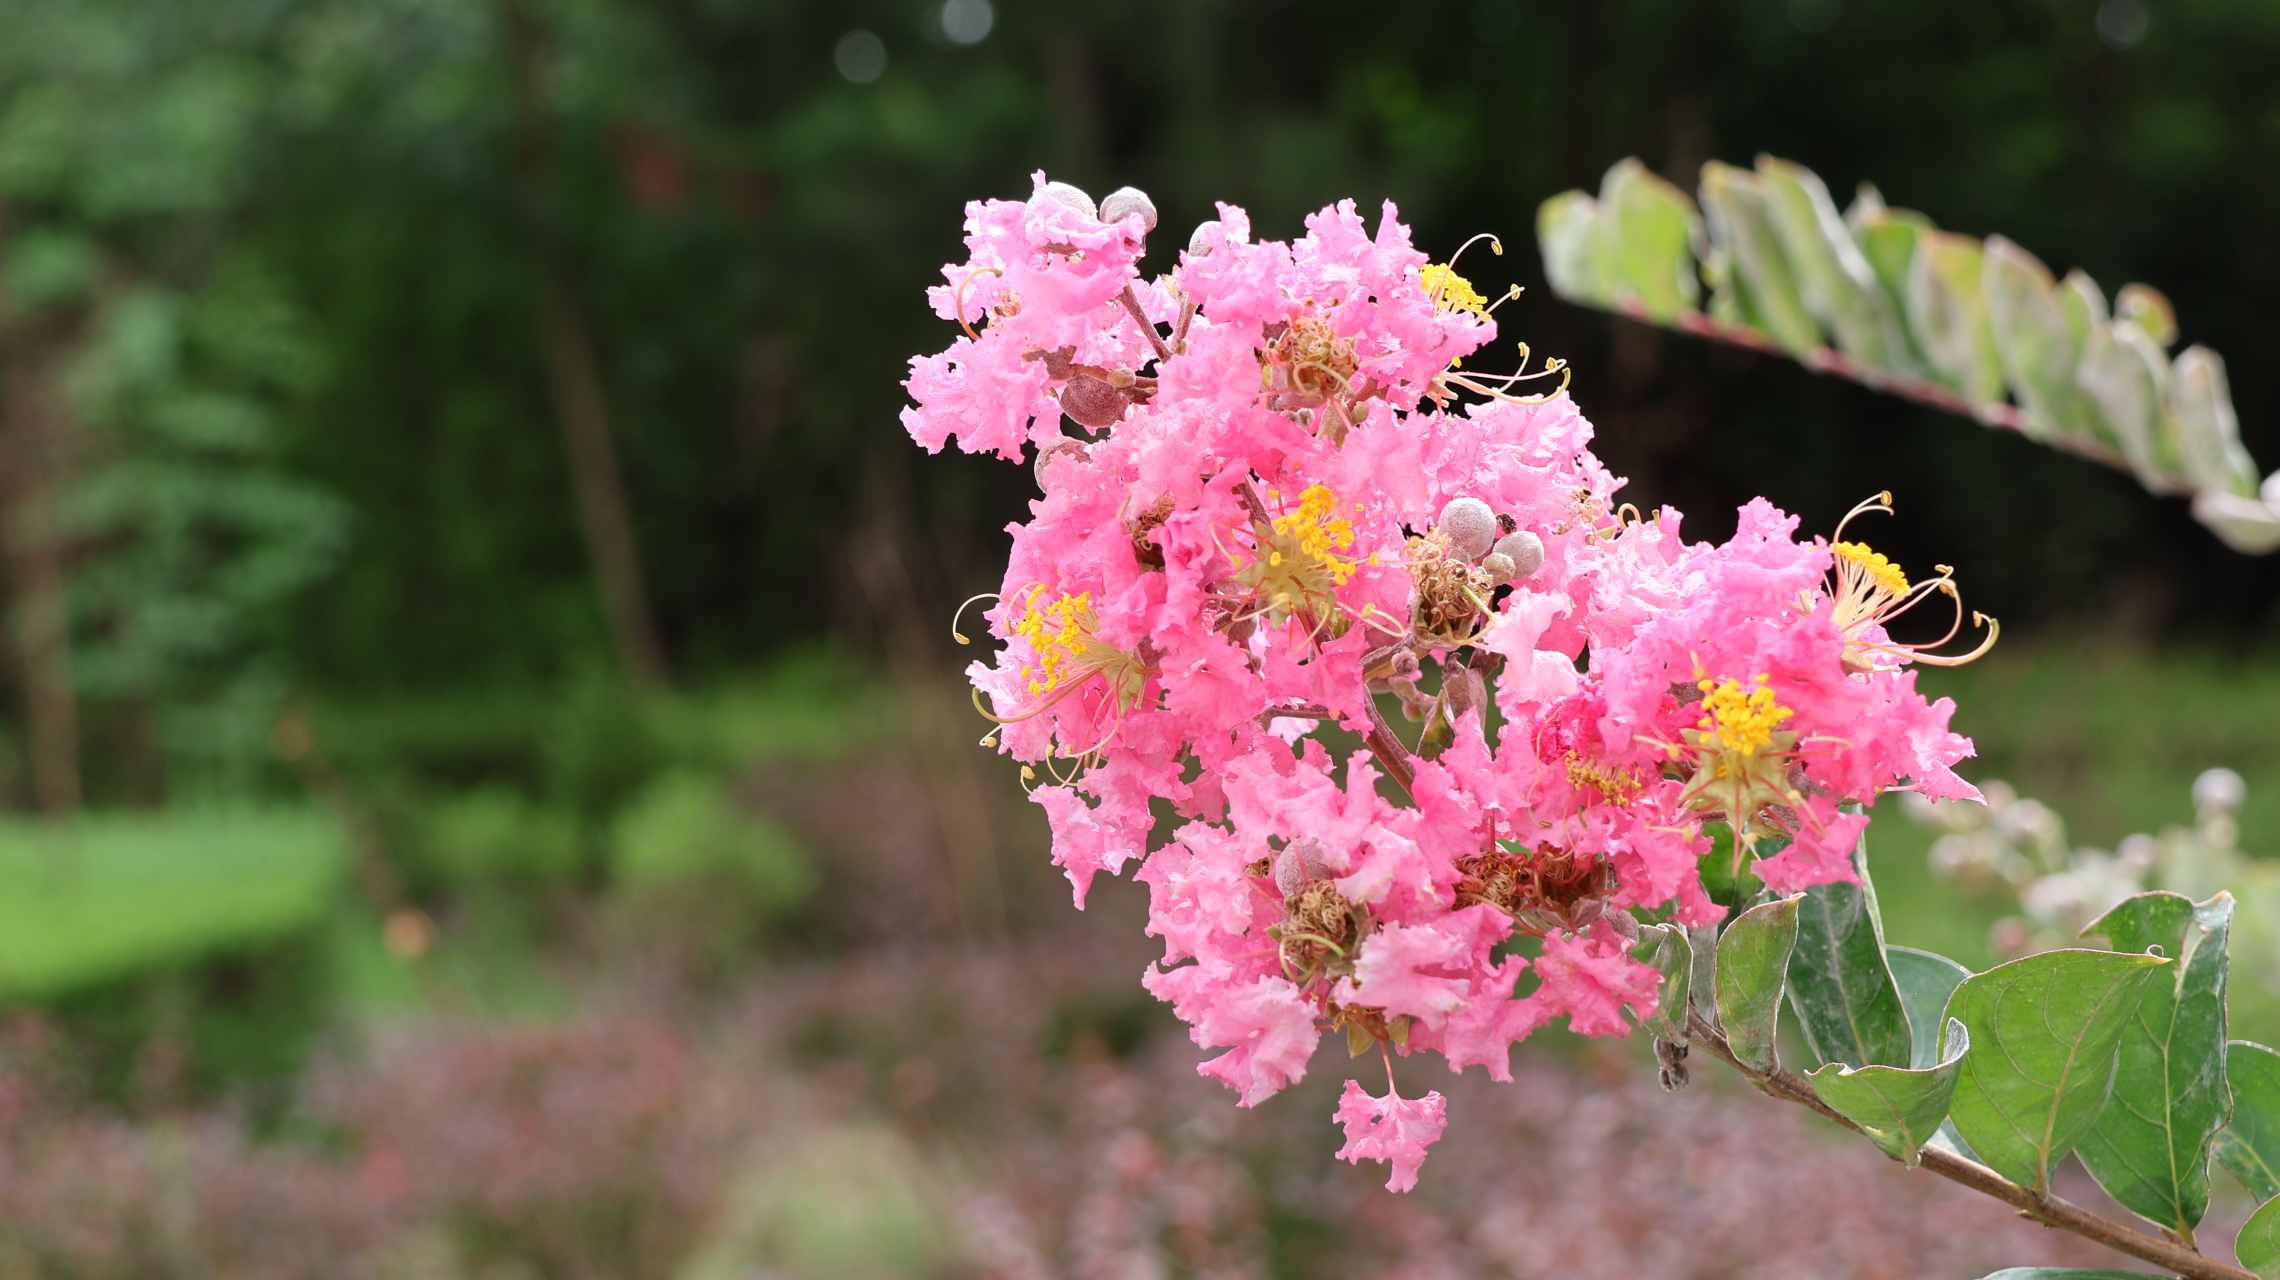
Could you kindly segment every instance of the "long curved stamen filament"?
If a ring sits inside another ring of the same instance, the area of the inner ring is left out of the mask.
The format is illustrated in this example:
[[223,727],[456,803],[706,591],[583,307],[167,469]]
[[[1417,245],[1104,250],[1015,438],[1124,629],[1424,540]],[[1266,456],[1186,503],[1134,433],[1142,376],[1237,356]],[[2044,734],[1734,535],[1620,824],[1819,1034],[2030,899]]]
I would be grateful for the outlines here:
[[1462,254],[1474,244],[1484,239],[1490,242],[1493,253],[1500,257],[1504,252],[1500,239],[1492,233],[1482,232],[1473,236],[1463,243],[1457,251],[1450,256],[1445,265],[1453,271]]
[[969,598],[960,605],[953,618],[951,633],[956,643],[963,645],[972,644],[971,640],[957,629],[965,609],[976,601],[985,599],[996,600],[1003,599],[999,593],[980,593]]
[[955,294],[954,308],[958,322],[969,338],[978,341],[980,336],[965,319],[963,311],[963,300],[966,288],[975,277],[985,273],[1001,277],[1005,274],[1001,269],[993,267],[979,267],[970,272],[960,281]]
[[1912,655],[1913,661],[1936,666],[1958,666],[1975,660],[1989,651],[1999,637],[1999,621],[1975,610],[1972,616],[1975,625],[1984,626],[1988,633],[1981,643],[1969,653],[1961,655],[1940,655],[1917,652]]

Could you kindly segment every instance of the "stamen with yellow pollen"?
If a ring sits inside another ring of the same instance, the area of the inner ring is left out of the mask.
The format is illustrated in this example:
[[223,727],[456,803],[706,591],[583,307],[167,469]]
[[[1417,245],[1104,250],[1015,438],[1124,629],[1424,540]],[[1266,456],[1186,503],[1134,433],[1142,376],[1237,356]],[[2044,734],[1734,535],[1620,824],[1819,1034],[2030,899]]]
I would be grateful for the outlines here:
[[1759,674],[1754,681],[1698,679],[1702,714],[1695,728],[1680,730],[1685,747],[1673,746],[1673,754],[1693,756],[1693,770],[1680,796],[1680,803],[1701,813],[1722,814],[1741,837],[1737,850],[1753,845],[1759,837],[1759,815],[1772,805],[1798,806],[1799,798],[1787,782],[1786,771],[1800,735],[1779,727],[1795,713],[1779,703],[1767,675]]
[[1751,758],[1770,745],[1778,726],[1794,714],[1792,710],[1779,705],[1765,675],[1759,675],[1755,688],[1747,688],[1732,678],[1716,684],[1705,678],[1696,685],[1703,693],[1704,714],[1697,726],[1717,749]]
[[[1149,670],[1140,657],[1098,638],[1099,617],[1091,605],[1089,592],[1068,593],[1049,600],[1040,586],[1029,593],[1019,617],[1011,625],[1012,636],[1027,642],[1031,651],[1020,672],[1028,693],[1038,703],[1018,714],[1004,717],[982,707],[978,688],[975,694],[976,706],[991,720],[1004,725],[1040,715],[1096,675],[1105,678],[1112,712],[1118,716],[1140,702]],[[961,644],[968,641],[954,629],[953,634]]]
[[1237,578],[1247,587],[1260,612],[1277,622],[1295,614],[1312,619],[1338,635],[1347,621],[1337,613],[1334,591],[1350,579],[1358,563],[1346,554],[1355,542],[1351,522],[1340,514],[1340,502],[1328,487],[1316,484],[1301,492],[1297,507],[1264,523],[1255,523],[1256,558],[1238,568]]
[[[1887,491],[1859,504],[1840,522],[1830,544],[1833,580],[1827,588],[1835,622],[1846,641],[1841,663],[1855,673],[1876,669],[1877,655],[1932,665],[1953,666],[1973,661],[1991,648],[2000,632],[1998,622],[1974,611],[1972,621],[1988,630],[1979,647],[1963,655],[1944,655],[1928,652],[1953,638],[1961,628],[1964,613],[1950,567],[1935,566],[1938,576],[1912,584],[1896,563],[1862,543],[1842,540],[1843,531],[1853,518],[1870,511],[1891,514],[1891,496]],[[1881,629],[1935,592],[1955,601],[1955,618],[1945,636],[1926,644],[1906,644],[1869,638],[1871,629]],[[1817,602],[1810,592],[1799,600],[1800,611],[1810,612]]]
[[1468,280],[1454,272],[1452,264],[1431,264],[1422,269],[1420,283],[1424,291],[1440,311],[1463,311],[1478,315],[1485,315],[1489,299],[1476,291]]

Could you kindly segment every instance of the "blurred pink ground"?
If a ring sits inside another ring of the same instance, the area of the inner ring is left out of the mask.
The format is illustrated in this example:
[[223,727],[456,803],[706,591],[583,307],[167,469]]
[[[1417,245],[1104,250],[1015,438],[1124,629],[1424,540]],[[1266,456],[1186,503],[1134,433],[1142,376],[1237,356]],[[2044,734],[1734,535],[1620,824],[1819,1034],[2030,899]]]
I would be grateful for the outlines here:
[[874,954],[774,975],[739,994],[702,1000],[633,978],[615,983],[575,1022],[483,1025],[425,1017],[373,1033],[360,1055],[314,1069],[286,1131],[256,1142],[230,1114],[195,1112],[126,1118],[72,1102],[34,1019],[10,1025],[0,1066],[0,1276],[467,1277],[954,1276],[1129,1280],[1153,1276],[1646,1277],[1975,1277],[2003,1265],[2123,1262],[1922,1173],[1908,1172],[1816,1119],[1733,1086],[1707,1062],[1686,1094],[1662,1094],[1638,1040],[1523,1052],[1514,1085],[1428,1076],[1421,1061],[1402,1064],[1404,1089],[1448,1089],[1460,1115],[1413,1196],[1385,1193],[1383,1167],[1335,1164],[1331,1110],[1345,1055],[1325,1050],[1303,1086],[1249,1113],[1193,1070],[1196,1054],[1154,1008],[1130,1000],[1130,958],[1077,932],[1055,943],[984,957]]

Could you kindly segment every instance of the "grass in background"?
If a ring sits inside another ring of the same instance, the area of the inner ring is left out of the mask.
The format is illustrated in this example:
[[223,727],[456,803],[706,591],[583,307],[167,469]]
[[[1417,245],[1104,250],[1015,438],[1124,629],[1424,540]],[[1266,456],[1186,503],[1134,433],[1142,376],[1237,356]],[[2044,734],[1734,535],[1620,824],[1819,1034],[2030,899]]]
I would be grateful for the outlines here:
[[334,819],[310,806],[272,806],[93,814],[62,824],[23,819],[0,821],[0,998],[39,999],[132,974],[146,967],[282,937],[322,920],[337,904],[348,858],[345,836]]

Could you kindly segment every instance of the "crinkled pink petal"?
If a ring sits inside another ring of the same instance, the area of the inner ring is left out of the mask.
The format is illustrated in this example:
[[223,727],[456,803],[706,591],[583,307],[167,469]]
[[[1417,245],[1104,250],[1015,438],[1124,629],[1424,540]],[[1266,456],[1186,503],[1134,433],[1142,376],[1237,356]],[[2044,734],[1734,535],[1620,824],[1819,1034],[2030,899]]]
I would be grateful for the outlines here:
[[1390,1092],[1384,1099],[1371,1096],[1353,1079],[1346,1080],[1335,1119],[1344,1128],[1346,1140],[1335,1156],[1356,1164],[1365,1159],[1388,1162],[1391,1171],[1386,1189],[1402,1193],[1413,1189],[1429,1146],[1440,1138],[1446,1123],[1446,1102],[1437,1091],[1418,1099],[1407,1099]]

